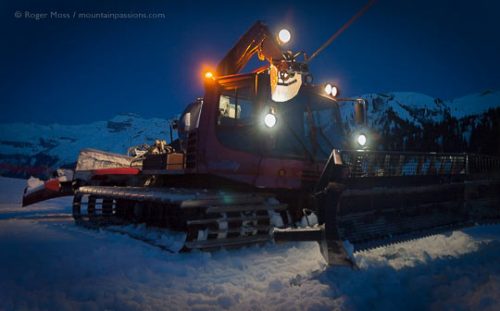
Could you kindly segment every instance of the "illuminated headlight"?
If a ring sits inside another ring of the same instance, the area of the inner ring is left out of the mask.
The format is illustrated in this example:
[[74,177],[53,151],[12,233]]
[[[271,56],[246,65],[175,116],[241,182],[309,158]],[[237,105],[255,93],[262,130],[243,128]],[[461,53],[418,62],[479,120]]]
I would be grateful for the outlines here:
[[273,128],[276,124],[277,120],[275,115],[271,113],[268,113],[264,118],[264,124],[269,128]]
[[290,32],[286,29],[281,29],[278,34],[278,37],[281,43],[284,44],[285,44],[290,41],[291,37],[291,36]]
[[360,146],[365,146],[366,142],[367,142],[367,138],[366,135],[362,134],[360,134],[359,136],[358,134],[357,141]]
[[332,96],[332,97],[336,97],[338,94],[338,88],[336,86],[329,83],[325,85],[324,89],[325,93]]
[[326,84],[324,90],[326,94],[330,95],[332,91],[332,85],[330,84]]
[[338,88],[336,86],[332,86],[331,91],[331,95],[332,97],[336,97],[338,93]]

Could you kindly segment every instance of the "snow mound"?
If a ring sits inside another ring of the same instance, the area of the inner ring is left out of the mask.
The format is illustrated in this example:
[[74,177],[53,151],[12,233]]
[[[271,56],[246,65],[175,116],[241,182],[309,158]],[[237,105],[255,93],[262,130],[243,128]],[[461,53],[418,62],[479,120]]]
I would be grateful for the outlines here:
[[420,264],[425,264],[440,258],[457,257],[472,252],[477,251],[479,246],[471,236],[461,231],[455,231],[448,234],[444,234],[436,235],[420,239],[417,243],[409,243],[413,245],[410,251],[405,246],[409,244],[397,244],[375,249],[368,252],[362,252],[358,257],[358,265],[362,268],[368,268],[381,265],[389,266],[397,270],[409,267],[414,267]]

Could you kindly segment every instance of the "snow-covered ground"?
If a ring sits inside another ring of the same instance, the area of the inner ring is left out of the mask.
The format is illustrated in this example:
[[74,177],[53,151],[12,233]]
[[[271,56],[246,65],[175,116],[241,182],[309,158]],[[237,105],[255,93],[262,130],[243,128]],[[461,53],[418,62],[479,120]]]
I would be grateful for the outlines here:
[[218,309],[241,310],[330,310],[334,309],[357,310],[497,310],[500,303],[500,225],[472,228],[355,254],[360,270],[327,267],[315,243],[291,243],[250,247],[238,250],[207,253],[172,254],[124,235],[107,231],[94,231],[74,226],[70,214],[70,198],[60,198],[27,208],[20,208],[20,199],[25,181],[0,177],[0,310],[211,310]]

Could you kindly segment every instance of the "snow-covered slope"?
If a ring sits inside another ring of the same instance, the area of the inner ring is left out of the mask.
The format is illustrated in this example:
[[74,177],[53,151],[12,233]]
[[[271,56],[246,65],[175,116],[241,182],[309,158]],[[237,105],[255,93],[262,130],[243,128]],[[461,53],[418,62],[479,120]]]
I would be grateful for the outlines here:
[[497,310],[500,300],[500,225],[480,227],[448,233],[355,254],[360,270],[344,268],[327,267],[316,243],[301,242],[254,246],[237,250],[172,254],[124,235],[103,230],[90,230],[75,225],[71,217],[71,198],[61,198],[22,208],[19,203],[25,181],[0,177],[0,310],[265,310]]
[[[409,92],[373,93],[359,96],[368,101],[368,111],[371,125],[375,126],[379,125],[381,120],[387,116],[387,112],[392,110],[400,119],[407,121],[419,126],[423,123],[433,122],[438,123],[443,121],[448,116],[458,119],[471,116],[477,116],[485,113],[490,109],[496,109],[500,108],[500,91],[495,91],[487,90],[481,93],[472,94],[451,100],[443,100],[439,98],[434,98],[421,93]],[[344,105],[341,107],[343,115],[345,121],[353,122],[353,107],[350,105]]]
[[54,124],[48,125],[26,124],[21,123],[13,124],[0,124],[0,172],[4,175],[13,176],[42,175],[53,168],[71,165],[76,162],[79,151],[84,148],[92,148],[125,154],[130,146],[146,143],[151,144],[156,139],[166,139],[169,135],[169,127],[168,120],[155,118],[151,119],[145,119],[133,114],[123,114],[115,117],[108,121],[102,121],[80,125],[64,125]]
[[[395,124],[387,124],[389,118],[388,114],[392,112],[399,118],[422,128],[422,123],[429,122],[442,122],[447,112],[449,112],[449,107],[442,101],[423,94],[408,92],[395,92],[393,93],[375,93],[363,95],[359,97],[366,99],[368,104],[368,119],[370,127],[382,129],[386,126],[393,128]],[[349,125],[354,126],[354,110],[352,105],[341,105],[342,114],[344,121],[349,123]]]
[[489,109],[500,108],[500,92],[498,91],[487,90],[481,93],[472,94],[459,98],[450,101],[446,103],[450,109],[451,114],[457,118],[461,118],[473,115],[477,115],[481,114],[485,112]]
[[[391,150],[450,152],[470,152],[494,154],[500,155],[500,121],[500,92],[486,91],[479,94],[474,94],[447,101],[417,93],[405,92],[366,94],[361,97],[367,100],[368,133],[372,143],[370,149]],[[354,110],[352,105],[341,105],[341,115],[348,133],[358,131],[354,121]]]

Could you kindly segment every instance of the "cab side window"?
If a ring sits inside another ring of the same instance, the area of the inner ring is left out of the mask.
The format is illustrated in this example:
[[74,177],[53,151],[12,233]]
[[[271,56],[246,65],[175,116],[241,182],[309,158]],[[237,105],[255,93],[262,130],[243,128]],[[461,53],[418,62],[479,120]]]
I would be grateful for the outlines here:
[[219,98],[218,108],[217,131],[217,137],[221,143],[233,149],[243,151],[254,152],[258,147],[258,129],[255,125],[255,113],[256,109],[254,101],[254,95],[252,92],[253,88],[249,87],[224,89]]
[[248,88],[241,88],[239,89],[226,90],[220,95],[218,108],[219,110],[219,115],[218,124],[223,126],[226,125],[247,125],[251,123],[254,108]]

